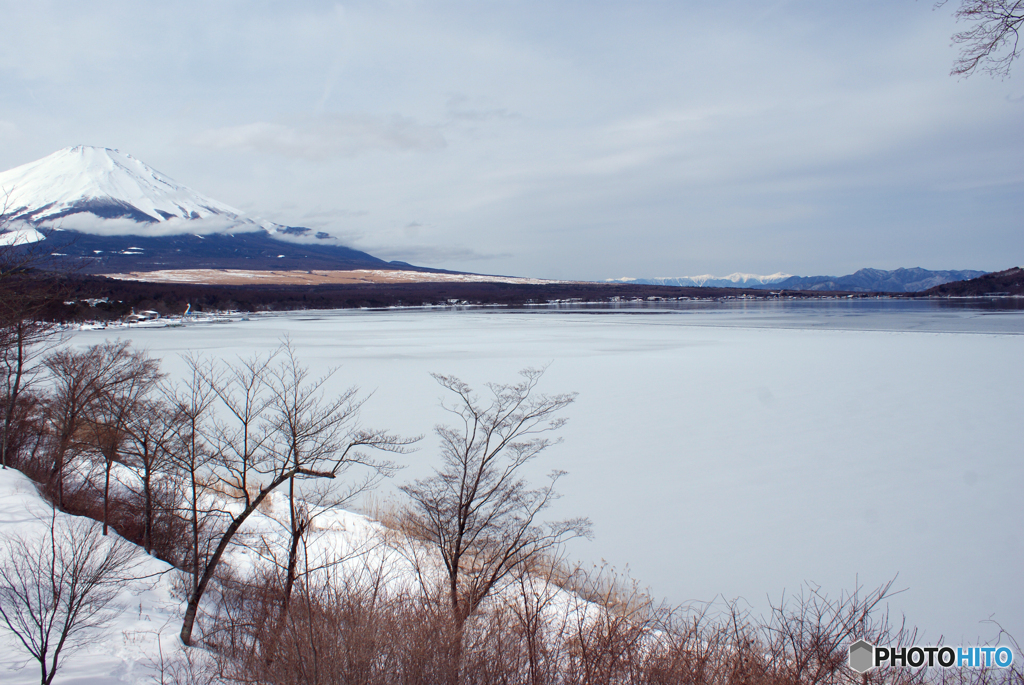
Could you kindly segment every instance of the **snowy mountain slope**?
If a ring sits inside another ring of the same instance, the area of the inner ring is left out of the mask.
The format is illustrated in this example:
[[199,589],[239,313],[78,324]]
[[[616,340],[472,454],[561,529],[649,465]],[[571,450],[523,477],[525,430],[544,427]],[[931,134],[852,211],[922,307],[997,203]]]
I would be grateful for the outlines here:
[[104,219],[127,218],[139,223],[161,223],[173,219],[209,219],[215,217],[226,219],[225,223],[248,224],[255,230],[261,227],[245,217],[240,210],[202,195],[160,173],[128,154],[107,148],[83,146],[62,149],[37,161],[0,173],[0,187],[7,193],[5,214],[12,220],[36,223],[52,221],[77,214],[90,214]]
[[861,269],[853,274],[839,277],[829,276],[801,277],[795,276],[778,283],[776,287],[794,290],[868,292],[920,292],[942,284],[975,278],[983,275],[987,272],[971,270],[945,271],[933,271],[917,267],[886,270],[867,268]]

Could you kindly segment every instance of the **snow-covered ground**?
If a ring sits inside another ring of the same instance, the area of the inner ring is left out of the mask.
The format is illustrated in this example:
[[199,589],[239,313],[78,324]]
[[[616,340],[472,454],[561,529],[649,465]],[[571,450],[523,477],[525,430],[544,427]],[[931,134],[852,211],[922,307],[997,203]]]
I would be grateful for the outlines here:
[[1022,425],[1024,410],[1024,314],[913,307],[824,304],[774,309],[759,305],[751,310],[489,311],[300,312],[216,326],[79,332],[71,344],[88,345],[119,335],[163,358],[171,375],[183,368],[177,354],[188,349],[227,358],[272,350],[284,335],[290,336],[302,359],[317,372],[339,365],[333,387],[357,386],[375,393],[363,410],[364,423],[428,437],[398,481],[428,474],[437,449],[429,431],[446,417],[437,405],[442,392],[427,373],[452,373],[478,387],[488,380],[507,381],[523,366],[548,366],[542,387],[550,392],[580,391],[559,445],[534,469],[537,476],[554,467],[570,471],[552,516],[587,515],[594,519],[595,539],[575,545],[572,553],[584,560],[608,559],[674,602],[742,597],[759,613],[767,611],[769,601],[812,580],[834,595],[859,583],[870,588],[899,575],[896,586],[909,589],[892,600],[890,608],[921,628],[926,643],[944,636],[952,644],[995,636],[990,616],[1021,639],[1024,635],[1024,599],[1019,570],[1024,567]]
[[[62,651],[56,682],[104,685],[119,683],[153,683],[163,664],[169,673],[183,648],[178,638],[184,607],[181,594],[182,573],[136,548],[136,564],[112,606],[113,619],[104,628],[84,631],[90,643],[82,649]],[[429,547],[363,515],[349,511],[313,509],[311,526],[304,543],[306,565],[314,569],[312,581],[315,586],[325,581],[323,568],[356,587],[373,583],[390,592],[415,591],[422,585],[442,588],[443,568]],[[34,548],[46,544],[52,515],[54,530],[66,531],[75,521],[98,527],[97,523],[56,512],[40,497],[33,482],[16,470],[0,470],[0,564],[9,564],[7,539],[20,538]],[[276,491],[247,519],[222,560],[238,576],[252,576],[256,570],[272,571],[287,561],[289,504],[286,494]],[[34,683],[39,681],[39,666],[4,624],[0,622],[0,683],[16,685]],[[572,593],[538,579],[531,584],[532,591],[545,600],[542,611],[554,618],[578,620],[597,617],[598,607]],[[213,626],[207,611],[215,610],[216,590],[211,587],[195,628],[197,636]],[[241,502],[205,496],[206,507],[237,513],[243,508]],[[135,479],[123,466],[114,469],[114,490]],[[498,601],[516,601],[514,585],[496,589]],[[85,478],[87,469],[79,468],[76,476]],[[51,634],[51,644],[57,643],[58,631]]]
[[[127,584],[115,600],[119,612],[101,639],[76,653],[64,655],[54,682],[69,685],[112,685],[116,683],[135,682],[148,676],[159,661],[161,651],[169,658],[178,648],[177,634],[180,629],[181,604],[171,592],[170,568],[166,563],[143,556],[143,561],[132,573],[140,579]],[[0,533],[4,536],[20,536],[26,539],[41,539],[46,535],[53,510],[38,494],[33,483],[27,477],[12,469],[0,470]],[[7,685],[40,683],[40,666],[16,641],[15,637],[5,628],[0,628],[0,681]],[[65,526],[73,517],[58,512],[55,527]]]

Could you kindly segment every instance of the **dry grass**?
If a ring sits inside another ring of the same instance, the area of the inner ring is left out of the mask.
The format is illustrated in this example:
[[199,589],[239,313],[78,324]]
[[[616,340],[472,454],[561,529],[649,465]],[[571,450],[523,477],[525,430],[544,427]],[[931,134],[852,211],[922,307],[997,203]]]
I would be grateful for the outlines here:
[[[321,683],[487,685],[638,685],[642,684],[733,685],[1022,685],[1021,668],[959,671],[879,669],[862,678],[845,665],[844,617],[865,617],[860,627],[868,639],[896,644],[912,637],[889,626],[884,616],[873,616],[869,604],[879,591],[845,594],[831,602],[811,592],[793,599],[768,619],[754,618],[733,604],[684,608],[650,607],[631,617],[608,611],[584,621],[573,615],[572,607],[546,612],[517,611],[514,604],[493,603],[469,620],[460,634],[439,599],[407,591],[388,592],[381,577],[338,577],[315,586],[301,584],[286,616],[277,611],[281,590],[270,582],[230,586],[222,595],[224,621],[208,645],[218,657],[217,671],[223,682],[287,685],[316,682]],[[617,583],[594,578],[594,587],[613,587]]]
[[412,525],[406,505],[394,496],[383,497],[373,492],[368,492],[363,497],[357,508],[358,512],[381,524],[390,531],[394,531],[414,540],[426,541],[419,528]]
[[253,285],[257,284],[278,285],[382,284],[425,283],[449,282],[454,283],[485,283],[489,282],[539,284],[558,283],[558,281],[470,274],[451,274],[395,270],[270,270],[266,271],[225,269],[181,269],[107,274],[103,276],[120,280],[142,281],[153,283],[189,283],[219,285]]

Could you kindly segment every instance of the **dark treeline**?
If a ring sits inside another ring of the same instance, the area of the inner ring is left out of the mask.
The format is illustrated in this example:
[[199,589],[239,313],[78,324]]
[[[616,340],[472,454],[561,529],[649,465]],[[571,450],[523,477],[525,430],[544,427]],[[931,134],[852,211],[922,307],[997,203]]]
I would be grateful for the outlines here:
[[[77,276],[63,279],[64,297],[46,310],[46,315],[54,320],[69,321],[88,319],[99,320],[121,318],[132,310],[151,309],[165,315],[183,313],[187,305],[191,303],[193,311],[282,311],[308,309],[370,308],[400,306],[444,305],[453,302],[472,304],[515,306],[570,300],[601,302],[620,300],[676,299],[683,298],[710,300],[743,296],[761,299],[773,298],[771,291],[722,288],[685,288],[666,286],[590,283],[531,284],[507,283],[438,283],[298,285],[245,285],[173,284],[123,281],[94,276]],[[88,303],[89,298],[108,300],[93,306]],[[808,293],[807,297],[820,297],[821,293]]]

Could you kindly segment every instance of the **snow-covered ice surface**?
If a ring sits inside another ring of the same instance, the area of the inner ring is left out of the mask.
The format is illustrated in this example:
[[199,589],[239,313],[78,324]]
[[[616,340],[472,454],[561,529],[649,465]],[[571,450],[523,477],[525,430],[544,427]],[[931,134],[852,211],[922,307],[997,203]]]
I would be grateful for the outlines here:
[[429,431],[446,417],[437,404],[442,392],[427,373],[452,373],[480,388],[485,381],[510,381],[521,367],[548,365],[542,388],[551,392],[580,391],[559,444],[534,468],[536,477],[555,467],[570,471],[552,516],[587,515],[594,519],[595,539],[574,545],[572,552],[583,560],[607,559],[673,602],[743,597],[756,613],[767,612],[768,602],[810,580],[834,595],[858,582],[871,589],[899,574],[896,586],[909,589],[891,600],[890,609],[921,629],[925,643],[943,636],[953,644],[996,636],[988,617],[1024,639],[1024,593],[1019,576],[1024,565],[1024,462],[1021,458],[1024,405],[1024,312],[936,302],[829,301],[632,307],[309,312],[254,318],[224,326],[80,332],[71,344],[88,345],[119,335],[163,358],[172,375],[184,367],[176,354],[189,349],[227,358],[272,350],[286,334],[315,372],[339,365],[333,387],[357,386],[375,393],[363,410],[364,424],[428,436],[398,482],[428,474],[437,449]]
[[[161,649],[165,655],[171,655],[178,647],[177,634],[180,629],[181,603],[172,597],[167,564],[149,557],[135,571],[136,575],[149,577],[127,584],[117,598],[121,610],[102,639],[79,652],[64,656],[54,682],[69,685],[113,685],[117,683],[144,681],[158,660]],[[5,535],[17,535],[27,539],[46,535],[52,509],[37,493],[34,485],[27,477],[12,469],[0,470],[0,532]],[[7,685],[40,683],[40,667],[5,628],[0,628],[0,681]],[[55,526],[73,517],[58,512]]]

